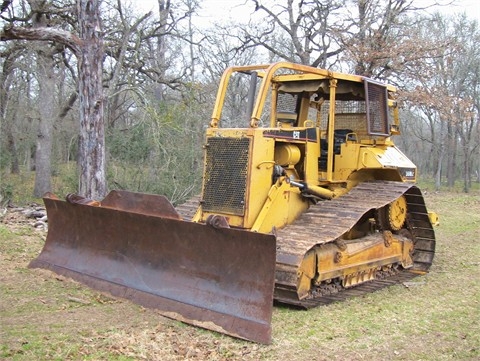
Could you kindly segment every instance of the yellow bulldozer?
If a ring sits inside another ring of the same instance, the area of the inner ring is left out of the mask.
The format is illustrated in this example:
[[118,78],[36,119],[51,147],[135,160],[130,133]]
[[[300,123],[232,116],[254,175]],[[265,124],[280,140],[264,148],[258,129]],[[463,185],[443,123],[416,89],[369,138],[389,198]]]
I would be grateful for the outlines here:
[[434,257],[436,215],[427,211],[421,192],[416,185],[417,168],[394,144],[391,136],[399,134],[399,121],[395,87],[360,76],[344,74],[286,62],[272,64],[231,67],[222,76],[211,120],[205,136],[203,183],[201,194],[176,208],[163,196],[112,190],[103,200],[89,200],[72,194],[61,200],[51,193],[44,196],[49,226],[46,243],[40,255],[31,262],[31,267],[47,268],[80,281],[94,288],[157,309],[165,316],[237,337],[263,343],[271,343],[271,322],[273,301],[308,308],[372,291],[428,271]]

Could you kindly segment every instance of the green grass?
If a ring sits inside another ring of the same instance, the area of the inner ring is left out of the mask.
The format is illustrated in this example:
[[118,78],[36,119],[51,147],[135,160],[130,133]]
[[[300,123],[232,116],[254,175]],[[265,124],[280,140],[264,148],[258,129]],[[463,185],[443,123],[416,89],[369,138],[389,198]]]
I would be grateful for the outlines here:
[[431,192],[427,190],[425,197],[427,206],[440,215],[440,226],[435,229],[437,237],[436,255],[430,273],[416,278],[407,286],[400,284],[362,297],[306,311],[283,307],[273,307],[273,344],[261,345],[236,339],[163,318],[157,312],[95,292],[77,283],[46,271],[28,269],[27,265],[41,250],[46,235],[24,224],[14,227],[0,223],[0,335],[0,360],[185,360],[366,360],[372,361],[389,360],[480,360],[480,285],[478,278],[480,267],[480,192],[474,191],[470,194],[454,191]]
[[[418,185],[422,191],[431,192],[435,192],[435,183],[433,179],[429,177],[420,177],[417,181]],[[461,193],[466,194],[463,190],[463,179],[459,179],[455,182],[453,187],[448,187],[445,181],[441,184],[440,192]],[[470,193],[475,193],[480,191],[480,182],[472,181],[471,184]]]
[[[12,204],[19,206],[23,206],[34,202],[42,204],[42,199],[33,197],[34,182],[35,172],[22,168],[20,174],[11,174],[6,170],[0,170],[0,202],[3,196],[3,201],[10,200]],[[51,180],[52,187],[51,191],[62,196],[72,192],[75,192],[77,188],[76,166],[74,162],[58,165]]]
[[[173,201],[184,201],[188,194],[197,194],[201,181],[199,177],[192,176],[191,169],[183,169],[184,174],[178,172],[169,173],[164,170],[153,168],[148,164],[118,164],[111,162],[107,170],[107,182],[110,189],[124,189],[141,192],[167,195]],[[36,172],[22,169],[20,174],[11,174],[5,169],[0,171],[0,207],[8,202],[16,206],[23,206],[33,202],[41,204],[43,199],[33,197],[33,192]],[[55,171],[51,181],[51,192],[62,198],[67,194],[78,192],[78,177],[76,173],[76,166],[74,162],[55,165]],[[193,187],[190,191],[183,195],[182,190]]]

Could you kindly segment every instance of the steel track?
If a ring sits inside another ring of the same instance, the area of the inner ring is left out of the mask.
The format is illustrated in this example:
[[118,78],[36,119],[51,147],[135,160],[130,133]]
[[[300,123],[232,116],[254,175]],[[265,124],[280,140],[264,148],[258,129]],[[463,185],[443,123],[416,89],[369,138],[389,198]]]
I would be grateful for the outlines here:
[[[405,183],[382,181],[373,181],[360,184],[347,194],[337,199],[321,202],[313,206],[293,224],[277,232],[277,260],[275,294],[275,300],[280,303],[285,303],[304,308],[310,308],[347,299],[351,297],[364,295],[394,284],[401,283],[411,279],[421,273],[426,273],[433,261],[435,246],[435,236],[421,192],[415,185]],[[413,237],[414,247],[413,259],[414,263],[413,267],[407,270],[402,270],[397,274],[385,279],[377,279],[349,288],[343,288],[337,293],[319,296],[311,299],[299,300],[296,291],[297,271],[305,253],[317,244],[323,244],[332,242],[353,227],[358,220],[366,213],[384,206],[404,194],[407,200],[407,225]]]
[[[282,304],[287,304],[307,309],[364,295],[389,286],[405,282],[423,273],[427,272],[433,261],[435,249],[435,236],[421,192],[416,186],[408,183],[385,181],[372,181],[360,184],[345,195],[336,199],[320,202],[313,206],[291,225],[277,231],[277,252],[276,263],[275,302]],[[332,242],[353,227],[358,220],[365,214],[386,205],[402,195],[406,195],[407,203],[407,226],[412,234],[415,248],[413,256],[414,266],[387,278],[372,280],[350,288],[343,288],[338,292],[309,299],[299,300],[296,292],[297,276],[297,270],[304,256],[310,249],[319,244],[324,244]],[[199,203],[200,197],[196,196],[190,199],[185,203],[175,208],[184,220],[190,220],[194,215]]]
[[191,198],[190,198],[184,203],[177,206],[175,208],[182,218],[183,220],[187,221],[191,221],[191,220],[195,214],[200,203],[200,196],[198,195]]

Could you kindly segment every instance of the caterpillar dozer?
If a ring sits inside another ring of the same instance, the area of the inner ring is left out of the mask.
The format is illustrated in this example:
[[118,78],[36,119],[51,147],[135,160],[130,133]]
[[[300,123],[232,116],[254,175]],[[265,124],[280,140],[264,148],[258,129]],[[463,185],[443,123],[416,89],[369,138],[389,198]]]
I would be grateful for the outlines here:
[[436,214],[428,212],[420,190],[415,184],[417,177],[417,168],[394,144],[392,136],[400,133],[395,87],[360,76],[339,73],[292,63],[281,62],[267,65],[229,67],[222,76],[210,123],[205,136],[203,184],[201,194],[176,208],[163,196],[115,190],[102,200],[90,200],[70,193],[63,201],[51,193],[44,196],[49,226],[46,243],[40,255],[31,262],[31,267],[42,267],[73,278],[90,286],[159,310],[165,316],[237,337],[263,343],[271,343],[271,322],[273,301],[308,308],[371,291],[428,271],[434,257],[435,237],[433,226],[438,220]]

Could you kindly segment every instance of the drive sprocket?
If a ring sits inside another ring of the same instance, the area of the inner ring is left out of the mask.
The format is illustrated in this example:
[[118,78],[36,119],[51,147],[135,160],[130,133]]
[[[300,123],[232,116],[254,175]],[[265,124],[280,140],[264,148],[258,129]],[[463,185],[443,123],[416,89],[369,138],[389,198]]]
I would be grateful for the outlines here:
[[407,202],[405,196],[401,196],[377,211],[377,221],[379,225],[382,230],[386,230],[399,231],[403,226],[406,220],[407,216]]

